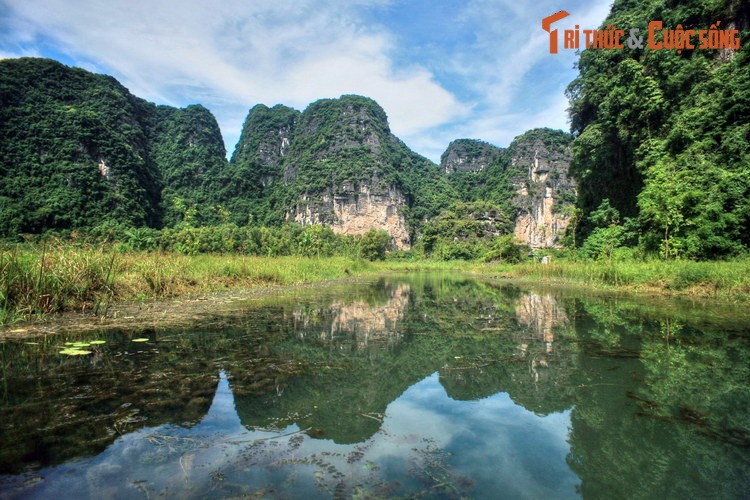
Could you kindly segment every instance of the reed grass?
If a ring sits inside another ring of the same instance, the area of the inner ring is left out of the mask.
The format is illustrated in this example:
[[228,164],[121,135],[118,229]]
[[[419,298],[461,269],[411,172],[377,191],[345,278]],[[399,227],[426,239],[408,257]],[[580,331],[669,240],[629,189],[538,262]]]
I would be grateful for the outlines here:
[[649,291],[670,294],[747,300],[750,296],[750,259],[743,258],[734,261],[708,262],[654,260],[650,261],[624,261],[620,262],[592,261],[577,262],[559,261],[548,264],[532,263],[495,266],[492,272],[508,277],[523,278],[551,282],[562,282],[609,288],[614,287],[636,291]]
[[746,300],[750,297],[750,259],[728,262],[653,261],[649,262],[554,262],[550,264],[526,263],[513,265],[481,264],[459,261],[400,260],[373,262],[351,257],[265,257],[216,254],[187,255],[161,252],[120,252],[96,246],[84,247],[60,243],[40,246],[20,246],[0,251],[0,325],[66,311],[79,311],[105,315],[112,302],[163,299],[195,294],[272,285],[299,285],[394,271],[469,271],[488,276],[499,276],[550,282],[563,282],[598,287],[610,287]]
[[193,294],[272,285],[297,285],[392,271],[453,269],[455,264],[440,262],[374,262],[348,257],[270,257],[206,254],[192,256],[160,252],[120,252],[98,247],[84,247],[62,244],[49,244],[42,246],[15,247],[0,252],[0,324],[67,311],[79,311],[105,315],[112,301],[165,299]]

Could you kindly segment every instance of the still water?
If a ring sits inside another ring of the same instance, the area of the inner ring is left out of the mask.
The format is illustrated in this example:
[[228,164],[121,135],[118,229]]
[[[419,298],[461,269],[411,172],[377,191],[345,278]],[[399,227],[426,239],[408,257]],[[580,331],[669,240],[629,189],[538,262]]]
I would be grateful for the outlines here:
[[[707,304],[649,300],[638,304],[621,298],[489,282],[458,276],[418,275],[386,278],[249,300],[215,317],[198,319],[192,328],[99,332],[83,335],[58,335],[0,343],[0,498],[204,498],[208,497],[315,498],[747,498],[750,493],[750,329],[747,310],[720,310]],[[105,341],[78,348],[91,353],[72,357],[59,353],[73,342]]]

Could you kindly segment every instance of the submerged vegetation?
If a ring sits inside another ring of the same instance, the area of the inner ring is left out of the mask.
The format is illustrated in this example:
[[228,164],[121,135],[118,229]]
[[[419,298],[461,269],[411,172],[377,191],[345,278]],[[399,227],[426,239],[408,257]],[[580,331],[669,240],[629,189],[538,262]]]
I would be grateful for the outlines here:
[[[0,358],[6,383],[0,390],[5,410],[0,425],[2,490],[16,496],[50,497],[53,491],[116,491],[126,497],[137,484],[147,484],[149,495],[221,496],[280,493],[352,497],[419,497],[464,498],[485,491],[508,491],[518,483],[516,474],[504,472],[505,458],[544,475],[532,475],[545,487],[544,498],[581,491],[594,498],[606,497],[614,483],[628,498],[661,494],[665,498],[705,497],[738,498],[746,491],[750,421],[747,413],[750,348],[746,311],[728,305],[696,319],[691,303],[668,301],[674,308],[652,308],[652,302],[478,279],[448,274],[392,276],[322,289],[310,289],[245,303],[217,322],[169,327],[100,330],[86,334],[78,330],[0,343]],[[93,352],[88,355],[60,354],[71,346]],[[488,459],[500,465],[486,475]]]

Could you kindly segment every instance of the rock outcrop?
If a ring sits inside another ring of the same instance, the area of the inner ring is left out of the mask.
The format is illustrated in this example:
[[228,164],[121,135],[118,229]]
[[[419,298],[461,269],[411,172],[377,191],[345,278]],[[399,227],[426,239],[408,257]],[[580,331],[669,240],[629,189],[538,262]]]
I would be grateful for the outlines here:
[[408,201],[397,184],[383,179],[394,171],[393,152],[402,145],[390,132],[385,113],[373,100],[357,96],[344,96],[340,99],[319,101],[311,105],[302,115],[293,146],[297,156],[287,164],[285,179],[302,181],[294,206],[289,208],[286,217],[302,224],[326,224],[339,234],[360,235],[372,229],[387,231],[391,235],[393,247],[400,249],[410,248],[410,238],[404,213]]
[[514,232],[517,238],[534,249],[556,247],[561,246],[561,239],[570,221],[570,210],[575,201],[576,191],[575,183],[568,173],[571,158],[570,135],[545,129],[537,129],[528,132],[515,139],[508,150],[511,175],[510,180],[516,192],[513,203],[518,209]]
[[[361,235],[372,229],[388,231],[392,238],[392,247],[399,249],[408,249],[419,219],[408,220],[409,209],[426,197],[437,204],[437,197],[429,195],[431,185],[444,181],[435,165],[411,151],[391,133],[384,110],[373,100],[359,96],[343,96],[338,99],[324,99],[313,103],[302,113],[283,106],[256,106],[249,113],[239,143],[230,163],[225,192],[232,213],[249,214],[248,219],[237,223],[257,222],[269,225],[292,221],[302,224],[325,224],[341,235]],[[449,190],[446,183],[441,191]]]
[[576,195],[575,183],[568,174],[571,157],[570,145],[573,137],[565,132],[548,129],[534,129],[516,138],[506,150],[482,142],[464,139],[453,141],[442,156],[441,170],[465,203],[444,211],[440,218],[458,218],[458,223],[467,228],[468,236],[455,233],[458,240],[476,237],[480,239],[494,238],[512,231],[518,240],[534,249],[558,247],[568,225]]
[[400,190],[394,186],[382,186],[375,177],[371,182],[361,184],[357,190],[352,182],[344,182],[340,189],[333,194],[329,193],[314,197],[307,194],[302,194],[292,212],[294,221],[303,225],[314,224],[323,224],[331,227],[335,233],[349,235],[363,235],[371,229],[385,229],[391,236],[394,247],[398,249],[409,249],[410,239],[403,211],[407,201]]
[[133,95],[112,77],[94,74],[46,59],[21,58],[0,61],[0,172],[0,236],[94,227],[111,223],[135,227],[210,226],[229,223],[268,227],[290,222],[327,225],[338,234],[361,235],[372,229],[388,231],[395,249],[407,249],[431,229],[433,239],[456,243],[452,258],[472,257],[460,248],[466,240],[487,240],[509,233],[514,223],[517,237],[534,248],[556,246],[569,221],[565,210],[575,198],[575,187],[568,177],[570,135],[549,130],[534,130],[516,139],[508,151],[478,140],[460,139],[451,142],[439,166],[415,153],[391,133],[385,111],[373,99],[352,95],[313,102],[303,112],[281,105],[255,105],[248,114],[238,143],[229,163],[217,121],[208,109],[196,104],[181,109],[149,103]]

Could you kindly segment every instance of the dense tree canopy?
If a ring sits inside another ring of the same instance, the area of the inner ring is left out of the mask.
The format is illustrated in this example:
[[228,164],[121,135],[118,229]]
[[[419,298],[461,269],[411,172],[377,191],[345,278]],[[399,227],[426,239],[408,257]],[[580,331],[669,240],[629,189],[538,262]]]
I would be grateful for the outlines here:
[[187,214],[210,213],[212,174],[223,168],[226,158],[217,123],[209,111],[199,105],[181,109],[151,104],[134,96],[113,78],[66,66],[48,59],[21,58],[0,60],[0,234],[8,236],[54,229],[62,230],[111,224],[159,227],[165,222],[173,225]]
[[[651,0],[643,2],[616,1],[603,25],[613,24],[619,27],[640,27],[645,34],[649,20],[662,20],[665,28],[706,29],[721,20],[720,27],[736,28],[741,31],[741,49],[699,50],[662,50],[636,49],[583,51],[579,63],[580,75],[569,87],[572,127],[577,137],[573,145],[574,159],[571,169],[579,182],[579,205],[585,216],[593,214],[605,200],[625,219],[622,227],[629,226],[632,238],[623,241],[639,242],[642,249],[667,257],[712,258],[734,254],[746,249],[750,241],[750,51],[750,8],[745,2],[684,0],[674,1]],[[579,228],[583,236],[593,235],[597,226],[593,217],[587,217]]]

